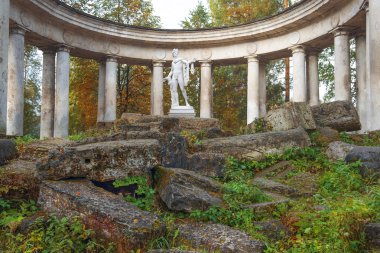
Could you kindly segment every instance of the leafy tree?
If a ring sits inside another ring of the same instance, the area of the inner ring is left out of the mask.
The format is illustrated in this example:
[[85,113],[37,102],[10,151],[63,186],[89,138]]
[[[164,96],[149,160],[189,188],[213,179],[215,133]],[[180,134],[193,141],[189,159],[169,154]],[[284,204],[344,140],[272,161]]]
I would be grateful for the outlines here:
[[25,62],[24,79],[25,77],[24,96],[24,134],[27,135],[39,136],[40,111],[41,89],[41,74],[42,70],[41,59],[41,55],[38,54],[38,48],[27,45],[25,49],[24,64]]
[[[96,123],[97,111],[98,70],[97,63],[91,60],[72,58],[71,62],[72,66],[70,90],[70,132],[75,133],[86,130]],[[64,0],[67,4],[77,9],[93,15],[123,24],[150,27],[160,27],[160,18],[153,15],[153,7],[150,0],[102,0],[96,1],[92,0],[88,1],[78,0]],[[118,115],[127,112],[131,112],[150,113],[150,94],[151,72],[148,68],[140,66],[133,66],[125,64],[119,64],[117,73],[118,79]]]
[[185,18],[185,20],[181,22],[181,27],[184,29],[194,29],[207,28],[212,27],[211,18],[211,16],[209,12],[205,6],[199,1],[197,5],[194,10],[190,11],[189,16],[190,17]]

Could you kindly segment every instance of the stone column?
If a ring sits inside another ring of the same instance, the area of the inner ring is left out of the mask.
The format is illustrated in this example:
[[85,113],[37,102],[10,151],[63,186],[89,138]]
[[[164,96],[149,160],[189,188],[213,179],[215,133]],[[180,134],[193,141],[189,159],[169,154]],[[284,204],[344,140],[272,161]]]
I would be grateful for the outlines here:
[[54,129],[54,138],[64,138],[68,137],[69,119],[69,83],[70,61],[70,48],[63,45],[58,47],[57,52],[56,80],[55,99]]
[[334,35],[335,65],[335,101],[351,101],[351,93],[350,70],[349,45],[349,34],[344,27],[339,27],[333,31]]
[[151,100],[151,109],[152,115],[156,115],[160,116],[164,115],[163,100],[163,70],[165,61],[153,61],[153,67],[152,84],[151,93],[152,91]]
[[248,67],[247,90],[247,124],[251,123],[260,116],[260,87],[259,82],[260,84],[259,71],[259,60],[257,56],[256,55],[252,55],[252,56],[247,57],[248,61]]
[[7,127],[6,134],[12,136],[23,136],[23,125],[24,103],[24,64],[25,42],[25,29],[19,27],[15,27],[10,30],[9,42],[8,61],[8,92],[7,99],[8,97],[7,106]]
[[308,78],[309,84],[308,82],[309,88],[309,102],[310,106],[315,106],[320,104],[319,91],[319,83],[318,62],[318,55],[319,51],[313,50],[309,52],[308,57]]
[[6,134],[7,110],[7,94],[8,86],[7,82],[8,74],[8,56],[9,34],[9,17],[10,5],[9,0],[2,0],[0,3],[0,134]]
[[106,61],[106,67],[105,88],[105,110],[104,121],[107,122],[112,122],[116,120],[117,98],[117,65],[118,67],[117,59],[113,57],[108,57]]
[[98,105],[97,118],[97,122],[104,122],[105,112],[105,94],[106,68],[106,64],[104,61],[100,61],[99,64],[99,68],[98,87]]
[[260,87],[259,96],[259,100],[260,106],[259,104],[260,111],[259,116],[261,117],[265,117],[267,113],[266,106],[267,97],[266,84],[266,63],[262,62],[260,62],[259,67],[259,83]]
[[203,118],[212,118],[213,116],[213,111],[212,107],[213,101],[213,97],[212,76],[212,62],[210,61],[200,61],[201,67],[201,81],[200,102],[200,117]]
[[305,50],[304,46],[300,45],[291,48],[293,55],[293,102],[307,102],[307,94],[306,75],[306,71],[305,62],[306,58],[305,54]]
[[356,37],[356,63],[357,73],[358,95],[358,100],[357,102],[358,112],[362,127],[362,131],[368,131],[368,124],[370,121],[368,110],[370,107],[370,95],[369,91],[367,87],[366,76],[366,39],[365,34],[361,34]]
[[372,103],[371,110],[371,123],[370,130],[380,130],[380,22],[379,18],[380,8],[380,1],[376,0],[369,0],[369,4],[368,23],[369,21],[368,28],[369,37],[368,39],[369,45],[368,49],[369,53],[368,57],[370,62],[366,64],[369,71],[368,78],[367,82],[369,83]]
[[54,122],[55,100],[55,59],[56,53],[55,49],[47,48],[49,49],[43,49],[43,62],[42,85],[41,113],[40,139],[48,138],[52,138],[54,135]]

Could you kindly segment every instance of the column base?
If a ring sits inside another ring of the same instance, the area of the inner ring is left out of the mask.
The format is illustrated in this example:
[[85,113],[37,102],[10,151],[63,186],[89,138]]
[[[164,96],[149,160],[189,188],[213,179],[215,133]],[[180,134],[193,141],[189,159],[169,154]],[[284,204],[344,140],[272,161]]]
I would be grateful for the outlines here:
[[168,115],[171,117],[182,117],[195,118],[195,112],[193,107],[191,106],[175,106],[173,107],[172,107]]

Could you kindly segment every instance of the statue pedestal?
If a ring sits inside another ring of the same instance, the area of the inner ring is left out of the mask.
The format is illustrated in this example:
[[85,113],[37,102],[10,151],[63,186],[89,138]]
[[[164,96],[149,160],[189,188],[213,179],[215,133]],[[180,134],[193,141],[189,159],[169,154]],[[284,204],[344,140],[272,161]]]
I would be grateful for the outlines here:
[[169,113],[169,116],[172,117],[183,117],[194,118],[195,116],[195,112],[193,107],[191,106],[175,106],[173,107],[172,107]]

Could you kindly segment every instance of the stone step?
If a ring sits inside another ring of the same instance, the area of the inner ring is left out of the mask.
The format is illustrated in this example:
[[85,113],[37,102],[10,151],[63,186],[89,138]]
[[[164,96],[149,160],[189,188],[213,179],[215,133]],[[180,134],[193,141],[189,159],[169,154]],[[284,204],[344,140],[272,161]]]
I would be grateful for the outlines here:
[[257,177],[252,180],[252,184],[253,184],[262,190],[263,190],[275,193],[289,197],[296,197],[300,196],[300,193],[295,189],[287,185],[268,179],[260,177]]
[[265,194],[271,197],[273,201],[268,202],[258,203],[252,204],[247,206],[247,208],[251,209],[256,213],[266,213],[271,212],[276,209],[277,206],[282,204],[286,204],[289,203],[290,199],[288,197],[278,194],[272,192],[264,191],[263,191]]
[[215,153],[199,152],[200,153],[188,154],[187,155],[187,162],[185,167],[189,170],[193,171],[200,174],[204,176],[213,177],[222,177],[225,164],[225,157],[224,155],[219,153]]
[[35,162],[22,160],[13,160],[8,164],[0,168],[0,197],[7,199],[30,199],[37,200],[39,191],[39,185],[40,181],[37,176],[37,174]]
[[147,241],[155,237],[160,237],[164,232],[164,225],[160,218],[156,215],[139,209],[130,203],[124,201],[121,196],[113,194],[95,186],[90,181],[82,180],[76,181],[42,181],[38,203],[41,207],[43,211],[60,216],[79,217],[88,229],[92,229],[97,236],[114,243],[119,252],[129,252],[137,248],[145,248]]
[[280,162],[255,174],[256,177],[261,177],[266,178],[275,177],[277,176],[284,171],[286,171],[289,169],[293,169],[293,167],[289,161],[280,161]]
[[195,224],[182,224],[178,225],[179,233],[178,239],[189,244],[194,248],[208,252],[235,253],[259,253],[264,252],[265,245],[260,241],[254,240],[247,234],[243,232],[224,225],[214,224],[197,223]]
[[150,139],[137,139],[135,140],[127,140],[103,142],[88,144],[72,147],[67,147],[60,150],[54,150],[49,152],[48,158],[40,160],[37,164],[37,169],[40,177],[45,180],[57,180],[73,178],[85,178],[96,181],[102,182],[116,180],[130,176],[145,175],[149,174],[151,169],[161,163],[161,148],[158,140]]

